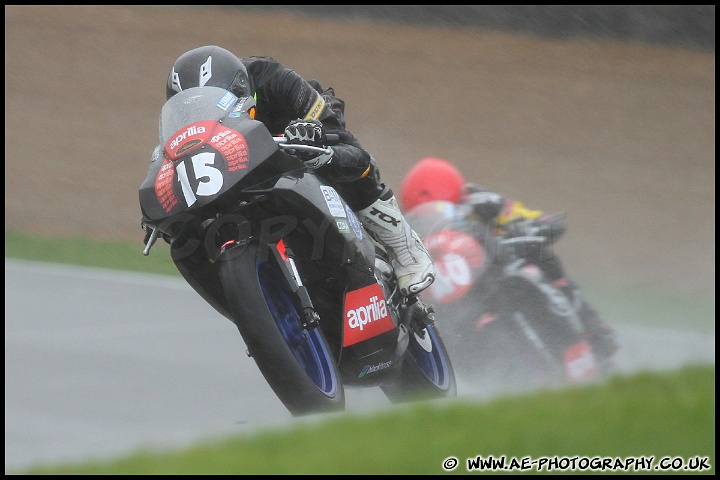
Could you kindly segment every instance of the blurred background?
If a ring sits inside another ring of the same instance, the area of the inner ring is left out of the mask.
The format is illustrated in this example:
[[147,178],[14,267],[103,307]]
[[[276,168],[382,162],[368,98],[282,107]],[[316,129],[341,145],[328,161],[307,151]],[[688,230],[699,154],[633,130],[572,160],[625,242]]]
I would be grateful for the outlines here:
[[427,25],[432,26],[473,26],[481,29],[522,33],[562,39],[573,39],[604,38],[715,50],[715,5],[467,5],[409,5],[387,6],[353,5],[281,5],[276,6],[238,6],[244,9],[253,9],[261,11],[284,11],[345,20],[370,20],[394,23]]
[[150,154],[157,141],[157,117],[164,100],[166,75],[178,55],[199,45],[215,43],[243,56],[271,55],[308,79],[317,79],[346,101],[347,126],[379,161],[384,181],[398,190],[403,174],[419,159],[433,155],[457,163],[468,179],[542,210],[566,212],[569,231],[556,247],[569,273],[589,290],[650,291],[666,296],[715,301],[715,6],[312,6],[5,6],[5,230],[142,242],[137,191],[145,176]]

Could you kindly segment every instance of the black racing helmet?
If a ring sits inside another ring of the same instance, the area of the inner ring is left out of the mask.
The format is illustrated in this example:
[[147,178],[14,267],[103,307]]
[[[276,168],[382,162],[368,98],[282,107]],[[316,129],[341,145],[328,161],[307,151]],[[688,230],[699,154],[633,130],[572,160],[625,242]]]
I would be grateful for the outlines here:
[[226,49],[212,45],[195,48],[183,54],[176,60],[168,77],[166,97],[168,100],[177,93],[193,87],[204,86],[216,86],[230,91],[238,97],[251,96],[250,85],[247,69],[239,58]]

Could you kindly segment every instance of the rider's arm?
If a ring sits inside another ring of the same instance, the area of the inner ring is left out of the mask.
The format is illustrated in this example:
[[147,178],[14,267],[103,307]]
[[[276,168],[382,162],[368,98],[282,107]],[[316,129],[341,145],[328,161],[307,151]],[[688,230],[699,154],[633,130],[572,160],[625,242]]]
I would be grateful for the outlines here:
[[503,197],[499,194],[474,184],[468,183],[463,188],[461,202],[472,207],[474,213],[481,221],[497,227],[499,233],[507,233],[513,236],[526,235],[538,235],[546,237],[549,245],[559,238],[565,231],[564,214],[544,215],[542,210],[530,210],[521,202]]
[[335,96],[333,89],[326,89],[320,94],[317,81],[311,84],[293,70],[281,64],[270,57],[252,57],[244,60],[258,96],[258,113],[256,119],[266,124],[273,134],[281,134],[287,124],[296,119],[319,120],[327,133],[338,134],[339,144],[331,146],[334,158],[332,162],[335,177],[342,181],[352,181],[368,174],[371,164],[371,156],[354,136],[345,128],[344,111],[344,101]]
[[502,227],[513,221],[520,220],[535,220],[544,213],[540,210],[533,210],[529,209],[522,203],[518,201],[510,199],[505,199],[503,204],[502,209],[497,218],[497,226]]

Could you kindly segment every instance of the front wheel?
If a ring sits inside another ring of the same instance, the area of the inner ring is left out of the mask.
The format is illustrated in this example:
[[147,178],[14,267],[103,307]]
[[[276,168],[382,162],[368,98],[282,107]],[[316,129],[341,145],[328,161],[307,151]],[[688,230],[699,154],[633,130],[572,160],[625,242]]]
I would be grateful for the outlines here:
[[238,254],[236,249],[231,249],[218,260],[224,262],[221,268],[222,284],[235,322],[250,352],[264,377],[280,400],[294,416],[316,413],[343,410],[345,406],[345,395],[335,359],[321,328],[302,329],[299,303],[274,258],[262,258],[252,246],[243,246],[246,250]]

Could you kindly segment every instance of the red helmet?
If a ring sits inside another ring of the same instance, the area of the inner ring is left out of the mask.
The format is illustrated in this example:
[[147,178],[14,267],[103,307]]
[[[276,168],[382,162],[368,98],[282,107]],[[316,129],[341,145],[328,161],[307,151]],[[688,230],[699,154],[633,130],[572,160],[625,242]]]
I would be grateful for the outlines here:
[[441,200],[456,203],[460,201],[462,188],[465,183],[465,179],[458,169],[448,161],[442,159],[428,157],[421,160],[409,170],[402,183],[400,193],[401,207],[407,211],[422,203]]

